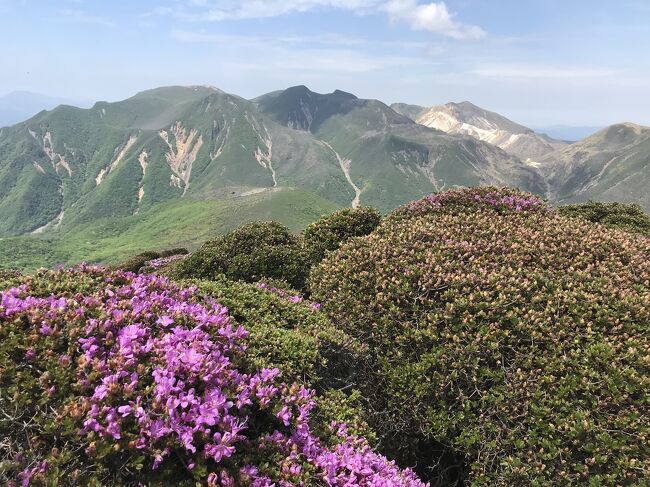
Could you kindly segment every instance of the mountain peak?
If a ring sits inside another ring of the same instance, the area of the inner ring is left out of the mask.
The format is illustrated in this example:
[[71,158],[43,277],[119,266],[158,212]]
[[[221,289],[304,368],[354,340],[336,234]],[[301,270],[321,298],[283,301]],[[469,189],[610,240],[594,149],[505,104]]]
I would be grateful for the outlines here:
[[339,97],[351,99],[356,100],[359,98],[353,94],[337,89],[330,95],[333,95]]
[[358,98],[354,95],[338,89],[331,93],[325,94],[314,92],[304,85],[297,85],[284,90],[270,93],[261,96],[253,100],[262,111],[271,116],[280,123],[291,128],[304,131],[313,131],[324,121],[334,115],[348,112]]
[[566,143],[554,140],[547,136],[535,133],[532,129],[516,123],[497,113],[486,110],[468,101],[463,101],[437,105],[427,109],[417,110],[420,107],[402,104],[393,104],[396,111],[410,117],[418,123],[433,128],[452,134],[469,136],[496,145],[509,153],[525,160],[538,158],[563,147]]
[[296,85],[280,91],[282,93],[288,94],[303,95],[311,95],[316,94],[310,90],[307,86],[303,85]]

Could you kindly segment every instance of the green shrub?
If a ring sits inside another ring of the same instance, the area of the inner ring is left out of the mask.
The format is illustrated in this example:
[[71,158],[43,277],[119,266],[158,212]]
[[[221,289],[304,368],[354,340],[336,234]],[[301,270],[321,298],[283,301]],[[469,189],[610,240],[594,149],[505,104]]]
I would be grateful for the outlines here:
[[323,217],[306,228],[303,233],[304,242],[311,255],[314,262],[320,262],[324,257],[327,251],[337,250],[341,244],[351,238],[368,235],[378,226],[381,220],[381,215],[378,210],[368,207],[355,209],[344,209]]
[[[558,215],[534,197],[490,188],[442,193],[401,208],[372,234],[345,244],[311,271],[310,290],[334,323],[369,346],[376,369],[363,380],[362,390],[376,417],[370,422],[378,431],[383,448],[409,463],[417,460],[422,474],[431,466],[430,478],[454,480],[473,485],[644,485],[650,477],[650,333],[650,240]],[[438,458],[425,458],[424,453],[438,452]],[[445,472],[457,468],[451,479]]]
[[9,287],[17,282],[21,275],[20,271],[7,269],[0,269],[0,289],[7,287]]
[[302,290],[309,267],[306,253],[302,248],[299,238],[292,234],[288,228],[276,222],[255,222],[243,226],[227,234],[205,244],[187,259],[175,267],[172,273],[175,277],[184,278],[214,279],[221,274],[231,279],[255,283],[264,277],[284,280],[294,287]]
[[292,301],[289,295],[283,296],[270,290],[262,289],[252,284],[231,281],[222,277],[215,281],[199,280],[180,281],[183,286],[197,286],[201,293],[211,297],[227,308],[234,319],[250,331],[248,357],[255,368],[282,368],[284,380],[303,382],[321,392],[331,389],[348,388],[354,381],[359,365],[365,358],[364,348],[338,328],[322,313],[315,311],[309,303]]
[[580,218],[607,226],[641,234],[646,236],[650,236],[650,215],[644,212],[640,206],[635,204],[591,202],[587,203],[562,206],[558,208],[558,212],[564,216]]

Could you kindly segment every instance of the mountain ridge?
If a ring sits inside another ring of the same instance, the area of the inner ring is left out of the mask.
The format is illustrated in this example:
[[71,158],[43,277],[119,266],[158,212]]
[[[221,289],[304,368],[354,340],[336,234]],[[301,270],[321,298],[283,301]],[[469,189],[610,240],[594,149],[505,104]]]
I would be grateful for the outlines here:
[[531,129],[512,121],[498,113],[486,110],[467,101],[456,103],[452,102],[442,105],[435,105],[429,108],[423,107],[419,111],[417,105],[393,104],[396,110],[401,110],[419,124],[438,129],[448,133],[468,135],[480,140],[488,142],[525,161],[529,160],[534,161],[539,158],[564,147],[566,143],[535,132]]
[[[69,242],[71,236],[96,227],[98,238],[113,228],[120,228],[118,222],[165,211],[167,215],[191,202],[223,202],[230,208],[256,195],[266,195],[267,204],[273,207],[281,196],[283,209],[310,200],[314,213],[348,206],[371,205],[386,211],[423,195],[459,186],[485,185],[514,186],[549,198],[555,202],[575,202],[590,199],[617,199],[650,207],[643,184],[647,184],[647,128],[633,124],[616,124],[582,143],[567,145],[528,162],[472,135],[449,133],[417,123],[412,116],[425,108],[414,105],[394,105],[395,110],[379,100],[361,99],[340,89],[323,95],[301,85],[248,100],[213,87],[199,85],[158,87],[117,102],[101,101],[86,109],[63,105],[10,127],[0,128],[0,238],[19,235],[56,242]],[[532,130],[465,102],[451,106],[459,113],[464,111],[514,132],[534,134]],[[114,222],[97,229],[95,221]]]

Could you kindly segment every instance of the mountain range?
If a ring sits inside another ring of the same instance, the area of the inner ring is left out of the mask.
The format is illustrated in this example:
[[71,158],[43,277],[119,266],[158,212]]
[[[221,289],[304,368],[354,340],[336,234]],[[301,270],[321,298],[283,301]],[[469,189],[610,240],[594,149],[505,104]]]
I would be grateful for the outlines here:
[[[515,186],[562,203],[604,198],[637,202],[650,209],[647,185],[650,174],[650,129],[629,124],[610,127],[574,145],[551,138],[467,102],[429,107],[400,104],[389,106],[377,100],[365,100],[340,90],[320,95],[301,85],[248,100],[208,86],[172,86],[145,91],[117,103],[98,102],[86,109],[63,105],[0,131],[0,238],[0,248],[17,243],[42,252],[45,241],[54,261],[73,261],[81,247],[93,258],[110,261],[128,250],[174,243],[194,245],[199,238],[249,219],[276,218],[295,228],[336,207],[370,205],[386,211],[425,194],[458,186],[489,184]],[[210,210],[223,216],[205,228]],[[183,214],[183,221],[168,222],[164,215],[174,219]]]

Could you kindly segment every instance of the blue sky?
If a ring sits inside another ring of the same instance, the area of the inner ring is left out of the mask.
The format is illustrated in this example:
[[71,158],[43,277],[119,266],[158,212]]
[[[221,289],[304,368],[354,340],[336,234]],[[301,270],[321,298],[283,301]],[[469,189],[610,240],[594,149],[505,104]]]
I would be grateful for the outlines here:
[[389,103],[399,101],[424,105],[467,100],[534,127],[558,124],[600,126],[628,120],[650,126],[650,0],[448,0],[444,3],[427,0],[130,0],[0,0],[0,64],[0,94],[20,89],[75,99],[118,100],[150,87],[174,84],[209,84],[248,98],[301,83],[324,93],[339,88],[365,98],[377,98]]

